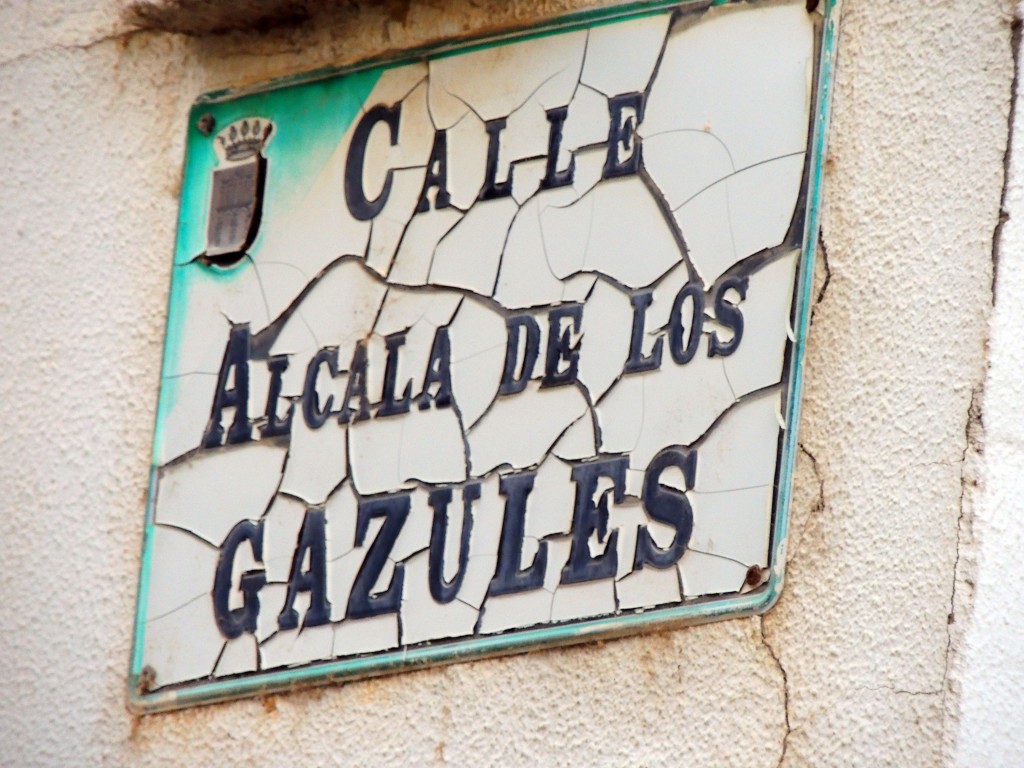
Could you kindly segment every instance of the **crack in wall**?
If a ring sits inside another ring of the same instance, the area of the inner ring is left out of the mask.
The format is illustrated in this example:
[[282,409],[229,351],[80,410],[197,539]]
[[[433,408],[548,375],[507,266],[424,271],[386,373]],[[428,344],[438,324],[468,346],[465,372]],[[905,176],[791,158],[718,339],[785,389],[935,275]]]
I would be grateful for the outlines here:
[[817,314],[819,307],[824,300],[832,279],[832,272],[829,259],[828,248],[823,233],[819,232],[817,253],[821,255],[821,265],[824,270],[824,278],[816,293],[811,310],[811,326]]
[[99,46],[112,42],[126,44],[137,36],[154,33],[145,29],[125,29],[104,34],[81,43],[54,43],[38,47],[5,59],[0,60],[0,69],[38,57],[54,51],[73,52],[87,52]]
[[965,444],[960,465],[961,492],[957,520],[955,555],[952,567],[946,644],[943,665],[941,693],[943,706],[941,744],[944,752],[951,756],[956,744],[955,724],[958,719],[959,682],[956,678],[957,647],[966,633],[974,586],[974,573],[977,566],[973,544],[973,507],[980,482],[976,464],[983,452],[984,428],[982,407],[984,384],[979,382],[972,391],[964,432]]
[[[805,521],[805,526],[809,527],[812,520],[822,514],[826,507],[825,479],[817,458],[806,446],[802,441],[798,445],[800,452],[807,457],[811,463],[813,473],[818,486],[818,490]],[[788,549],[787,563],[790,567],[797,561],[800,548],[796,546]],[[803,534],[800,539],[802,543]],[[792,531],[789,536],[792,538]]]
[[1010,216],[1007,206],[1007,198],[1013,160],[1013,150],[1014,128],[1017,110],[1017,96],[1020,83],[1020,71],[1019,58],[1021,50],[1023,20],[1015,13],[1011,26],[1011,52],[1014,67],[1009,102],[1009,109],[1007,121],[1007,143],[1003,159],[1003,186],[1001,191],[999,217],[994,231],[992,253],[993,268],[991,294],[993,305],[995,300],[1001,255],[1003,229]]
[[913,697],[926,697],[939,696],[945,694],[945,687],[934,690],[917,690],[901,689],[894,686],[884,686],[858,686],[857,690],[864,690],[876,692],[882,691],[886,691],[900,695],[905,695]]
[[[960,464],[961,491],[957,521],[956,552],[952,569],[946,647],[941,690],[943,711],[942,718],[941,748],[944,761],[951,764],[955,759],[958,737],[960,682],[957,677],[958,651],[966,636],[974,594],[974,576],[978,567],[973,528],[973,508],[976,494],[980,493],[980,463],[984,450],[985,430],[983,404],[985,383],[988,375],[988,336],[986,332],[983,368],[979,382],[972,390],[964,431],[965,444]],[[992,275],[990,290],[990,307],[995,305],[1001,258],[1003,230],[1010,217],[1007,202],[1013,164],[1017,98],[1021,81],[1020,61],[1024,28],[1017,7],[1010,23],[1010,53],[1013,69],[1008,103],[1006,142],[1003,158],[1003,178],[998,216],[993,232],[991,249]]]
[[767,650],[774,662],[777,669],[781,676],[784,708],[784,720],[785,730],[781,743],[781,750],[776,766],[782,768],[787,754],[789,743],[789,739],[793,731],[790,712],[791,706],[791,698],[788,674],[781,660],[781,655],[773,646],[767,637],[764,625],[764,616],[759,616],[758,620],[761,644]]
[[[784,718],[785,730],[781,744],[781,751],[776,765],[780,768],[784,765],[789,748],[789,739],[795,729],[791,708],[792,695],[788,673],[782,661],[781,650],[776,649],[768,638],[765,623],[770,618],[762,615],[759,619],[760,642],[769,653],[781,677],[784,703]],[[812,524],[813,520],[823,512],[826,506],[825,478],[818,459],[804,443],[800,442],[797,449],[810,461],[811,467],[818,488],[806,517],[802,518],[804,529],[796,545],[790,548],[787,555],[787,568],[790,572],[799,560],[800,546],[805,532]],[[795,527],[801,521],[791,510],[791,518]],[[789,538],[793,538],[794,530],[791,530]]]

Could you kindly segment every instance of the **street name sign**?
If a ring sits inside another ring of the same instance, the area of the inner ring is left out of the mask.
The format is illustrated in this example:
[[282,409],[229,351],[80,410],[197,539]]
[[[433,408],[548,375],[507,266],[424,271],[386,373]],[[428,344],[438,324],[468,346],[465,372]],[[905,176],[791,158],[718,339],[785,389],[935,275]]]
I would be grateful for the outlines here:
[[201,98],[190,118],[146,516],[130,687],[132,708],[147,712],[324,682],[765,611],[781,589],[833,47],[832,5],[770,0],[763,2],[652,2],[570,15],[544,26],[407,53],[404,57]]

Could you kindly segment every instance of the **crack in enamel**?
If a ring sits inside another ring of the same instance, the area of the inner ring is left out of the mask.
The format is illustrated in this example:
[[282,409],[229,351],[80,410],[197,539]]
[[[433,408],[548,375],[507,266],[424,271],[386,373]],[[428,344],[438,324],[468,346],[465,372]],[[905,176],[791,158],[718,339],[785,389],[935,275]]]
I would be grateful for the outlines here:
[[[627,21],[639,41],[636,61],[607,63],[619,40],[605,27],[393,68],[385,72],[359,114],[376,104],[403,105],[397,143],[368,145],[367,164],[392,169],[391,196],[371,222],[356,222],[329,208],[350,131],[299,207],[239,266],[234,291],[224,300],[198,260],[175,266],[193,275],[192,304],[219,318],[216,336],[249,321],[252,436],[292,412],[289,434],[200,448],[195,424],[206,424],[224,350],[206,339],[202,355],[190,346],[163,380],[179,387],[177,417],[189,430],[169,430],[158,464],[154,535],[161,568],[154,570],[147,627],[171,645],[185,631],[168,623],[178,616],[201,628],[187,639],[201,661],[179,663],[157,647],[158,685],[256,671],[651,608],[743,590],[749,567],[767,565],[790,340],[790,311],[804,223],[807,127],[764,146],[757,161],[743,163],[735,137],[743,127],[673,124],[674,90],[700,92],[683,74],[692,48],[704,56],[730,18],[787,19],[793,40],[805,38],[795,3],[742,11],[674,12]],[[692,481],[668,471],[659,483],[684,495],[693,510],[693,533],[683,555],[668,568],[632,567],[641,530],[660,548],[672,545],[674,528],[644,513],[644,470],[660,450],[674,444],[700,455]],[[209,583],[228,533],[241,520],[257,520],[265,534],[261,559],[243,547],[231,568],[231,611],[245,605],[238,585],[245,572],[262,567],[267,573],[256,630],[225,641],[209,617]],[[345,601],[387,523],[376,517],[358,534],[356,518],[362,503],[407,492],[410,512],[369,592],[379,597],[402,580],[394,611],[352,619]],[[608,477],[600,477],[590,499],[600,520],[581,543],[592,557],[617,554],[615,573],[590,581],[563,583],[575,542],[573,467],[591,459],[626,461],[621,501]],[[519,570],[546,558],[542,581],[533,590],[491,595],[502,539],[504,478],[534,472],[533,497],[525,512]],[[644,95],[627,151],[645,152],[635,174],[604,179],[610,98],[632,89]],[[313,550],[296,555],[309,510],[323,510],[329,622],[306,626],[316,596],[308,588],[287,599],[295,575],[313,570]],[[550,311],[577,304],[583,309],[579,330],[567,334],[579,367],[571,386],[545,385]],[[510,320],[526,315],[537,324],[539,359],[518,393],[500,393]],[[451,486],[442,577],[462,579],[456,596],[441,603],[427,590],[433,515],[428,494]],[[451,406],[431,404],[424,376],[440,328],[450,337]],[[545,109],[568,106],[556,169],[575,163],[572,184],[543,188],[549,133]],[[680,364],[669,347],[677,295],[693,284],[694,356]],[[450,206],[421,191],[432,168],[430,141],[438,130],[448,131]],[[509,179],[511,195],[483,200],[487,120],[504,119],[496,179]],[[325,348],[335,349],[337,376],[323,370],[311,380],[325,420],[314,428],[303,417],[307,362]],[[635,294],[651,293],[638,355],[662,354],[660,366],[627,374]],[[732,352],[711,357],[712,346],[738,332],[715,302],[728,281],[742,289],[743,334]],[[479,482],[464,566],[459,566],[463,492]],[[267,360],[287,355],[278,401],[267,406]],[[345,418],[361,401],[347,389],[362,369],[368,419]],[[523,63],[503,88],[490,88],[496,66]],[[405,399],[404,384],[411,381],[407,411],[382,418],[379,411]],[[277,625],[286,602],[299,614],[294,630]],[[209,337],[212,331],[187,321],[183,337]],[[170,562],[187,565],[186,586],[176,585]],[[311,224],[333,221],[320,243]],[[808,123],[808,97],[791,107]],[[386,395],[394,348],[396,390]],[[384,182],[364,171],[367,190]]]

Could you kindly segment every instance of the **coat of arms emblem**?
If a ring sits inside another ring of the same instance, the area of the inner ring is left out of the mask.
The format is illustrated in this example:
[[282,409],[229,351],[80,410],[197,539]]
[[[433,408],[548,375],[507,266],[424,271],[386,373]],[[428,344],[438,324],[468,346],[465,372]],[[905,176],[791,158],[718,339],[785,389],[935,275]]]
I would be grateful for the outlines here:
[[207,247],[201,257],[207,262],[228,267],[245,257],[259,230],[268,159],[262,153],[274,130],[272,121],[258,118],[247,118],[236,121],[220,131],[216,138],[216,150],[222,166],[213,171],[207,231]]

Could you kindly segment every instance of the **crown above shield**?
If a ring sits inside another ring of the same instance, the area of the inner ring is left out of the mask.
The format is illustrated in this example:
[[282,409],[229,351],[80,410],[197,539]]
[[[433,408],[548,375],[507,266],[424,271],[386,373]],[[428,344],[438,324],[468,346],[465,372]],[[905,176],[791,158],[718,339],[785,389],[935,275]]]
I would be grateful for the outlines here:
[[219,132],[216,138],[218,151],[227,161],[236,161],[245,160],[261,153],[269,140],[273,130],[273,125],[271,121],[258,118],[245,118],[234,122]]

